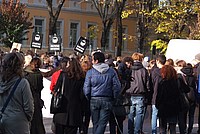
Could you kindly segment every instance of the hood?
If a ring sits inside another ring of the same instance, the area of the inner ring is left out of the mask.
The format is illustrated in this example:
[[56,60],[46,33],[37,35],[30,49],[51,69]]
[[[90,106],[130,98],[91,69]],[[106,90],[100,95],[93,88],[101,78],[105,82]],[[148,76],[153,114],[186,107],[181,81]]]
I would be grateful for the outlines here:
[[0,85],[0,94],[2,94],[7,91],[10,90],[10,89],[15,83],[18,77],[16,76],[14,77],[9,81],[2,82],[1,80]]
[[25,67],[24,70],[26,72],[33,73],[32,69],[30,65],[29,65]]
[[185,74],[188,75],[192,75],[193,73],[193,68],[191,67],[184,67],[180,70]]
[[95,64],[94,63],[93,68],[97,70],[98,72],[103,73],[107,72],[107,71],[109,68],[108,64],[104,63],[98,63],[100,64]]
[[132,67],[130,68],[134,70],[138,70],[142,68],[143,68],[143,64],[141,62],[135,61],[137,62],[134,62]]

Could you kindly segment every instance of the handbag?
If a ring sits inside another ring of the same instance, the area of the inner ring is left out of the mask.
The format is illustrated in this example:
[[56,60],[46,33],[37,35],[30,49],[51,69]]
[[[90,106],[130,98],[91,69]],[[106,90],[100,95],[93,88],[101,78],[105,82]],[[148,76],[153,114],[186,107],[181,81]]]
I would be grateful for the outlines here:
[[65,76],[63,73],[63,77],[61,86],[59,86],[59,87],[52,96],[51,101],[50,109],[50,113],[53,114],[57,113],[61,111],[62,101],[63,103],[64,94],[63,96],[64,88]]
[[16,82],[8,97],[6,100],[6,101],[3,106],[0,112],[0,134],[5,134],[5,132],[3,124],[3,119],[2,121],[3,114],[8,104],[11,99],[11,98],[13,95],[18,85],[21,80],[21,78],[19,78]]

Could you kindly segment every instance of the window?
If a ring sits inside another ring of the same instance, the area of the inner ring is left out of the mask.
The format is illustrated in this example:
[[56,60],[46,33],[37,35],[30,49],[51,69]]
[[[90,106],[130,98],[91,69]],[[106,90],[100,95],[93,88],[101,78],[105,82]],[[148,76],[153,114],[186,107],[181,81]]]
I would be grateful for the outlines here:
[[34,32],[44,33],[43,32],[43,27],[44,23],[43,25],[44,21],[41,19],[35,19],[35,27]]
[[90,23],[89,25],[88,23],[87,30],[88,28],[87,38],[89,41],[89,47],[88,45],[89,49],[91,47],[92,50],[96,49],[97,45],[96,47],[96,40],[95,39],[97,35],[96,34],[96,29],[95,31],[96,24],[94,24]]
[[57,35],[58,35],[62,36],[63,34],[63,29],[62,31],[63,27],[63,21],[57,21],[56,26],[56,31]]
[[126,51],[127,49],[127,27],[123,27],[122,30],[122,51]]
[[78,37],[78,31],[79,23],[73,22],[71,23],[70,24],[70,42],[69,46],[70,48],[74,48],[74,47],[76,44]]
[[70,0],[69,3],[69,7],[74,9],[79,10],[81,7],[81,3],[84,1],[78,0]]
[[[33,0],[33,4],[39,6],[46,6],[46,0]],[[54,0],[53,3],[54,5]]]
[[45,31],[46,27],[45,20],[44,18],[35,18],[34,21],[35,21],[34,24],[34,32],[37,33],[38,32],[43,35],[43,40],[42,45],[45,46],[45,38],[46,32]]
[[[106,36],[107,42],[105,45],[105,50],[112,50],[112,40],[113,34],[112,30],[110,30],[109,35],[107,38]],[[111,27],[111,29],[112,29],[112,28]]]

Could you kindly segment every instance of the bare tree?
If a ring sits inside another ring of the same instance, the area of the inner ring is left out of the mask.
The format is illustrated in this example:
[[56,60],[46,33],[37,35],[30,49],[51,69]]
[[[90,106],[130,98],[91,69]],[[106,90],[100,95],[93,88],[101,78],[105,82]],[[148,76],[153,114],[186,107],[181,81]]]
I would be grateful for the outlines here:
[[59,0],[58,4],[57,2],[57,7],[52,7],[54,6],[53,4],[53,0],[46,0],[47,4],[48,11],[49,13],[49,18],[50,16],[49,21],[49,35],[54,35],[52,34],[56,33],[56,25],[60,12],[65,1],[66,0]]
[[117,0],[92,0],[94,5],[97,10],[102,21],[103,31],[102,30],[101,44],[101,48],[104,52],[106,47],[106,46],[108,43],[108,39],[111,27],[116,17],[117,12],[117,8],[116,3]]

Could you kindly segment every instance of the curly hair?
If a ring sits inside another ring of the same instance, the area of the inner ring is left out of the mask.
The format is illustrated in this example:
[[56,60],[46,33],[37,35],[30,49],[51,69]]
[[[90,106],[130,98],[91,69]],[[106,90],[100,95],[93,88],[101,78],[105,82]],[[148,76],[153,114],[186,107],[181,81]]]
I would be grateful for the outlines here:
[[15,77],[13,76],[18,76],[22,77],[23,72],[24,60],[24,56],[21,54],[17,52],[12,52],[14,53],[10,53],[6,54],[3,58],[2,69],[2,80],[3,82],[11,80],[11,78]]

